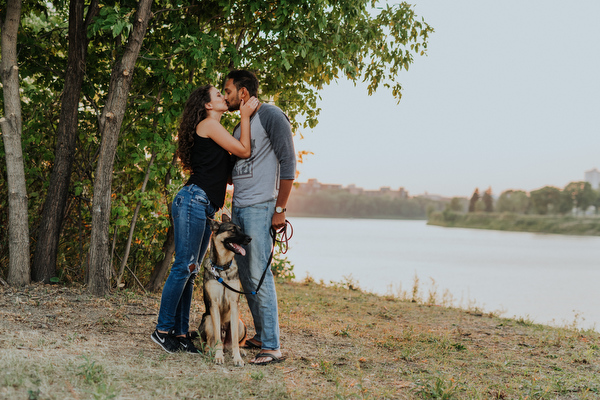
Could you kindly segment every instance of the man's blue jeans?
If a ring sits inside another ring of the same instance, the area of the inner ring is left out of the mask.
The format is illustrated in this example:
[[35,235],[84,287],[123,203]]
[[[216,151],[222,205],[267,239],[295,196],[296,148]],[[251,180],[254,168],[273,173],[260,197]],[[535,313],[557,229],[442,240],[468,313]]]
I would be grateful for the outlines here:
[[168,277],[163,288],[160,309],[156,328],[160,331],[174,331],[176,335],[187,334],[189,329],[189,317],[195,277],[198,273],[200,264],[208,247],[211,231],[208,218],[214,218],[215,207],[210,203],[205,192],[199,187],[192,184],[182,188],[175,197],[172,204],[172,212],[174,225],[175,259]]
[[[232,221],[241,227],[245,234],[251,236],[252,240],[246,248],[246,256],[235,255],[241,282],[245,292],[255,291],[268,262],[272,247],[272,238],[270,234],[271,222],[275,207],[275,200],[255,205],[241,208],[235,207],[233,211]],[[280,335],[278,317],[277,295],[272,271],[268,267],[263,284],[256,295],[250,294],[246,295],[249,307],[253,317],[256,334],[253,339],[262,342],[262,349],[269,350],[278,350],[280,346]]]

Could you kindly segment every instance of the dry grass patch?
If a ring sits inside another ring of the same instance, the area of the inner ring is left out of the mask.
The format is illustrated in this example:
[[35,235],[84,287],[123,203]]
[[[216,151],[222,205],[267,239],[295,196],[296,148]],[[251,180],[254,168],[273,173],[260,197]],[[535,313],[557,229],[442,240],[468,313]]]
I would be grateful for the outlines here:
[[[417,399],[421,398],[470,399],[594,399],[600,396],[599,333],[568,328],[555,328],[497,317],[493,315],[407,301],[390,296],[378,296],[360,291],[355,285],[343,284],[328,286],[308,281],[303,283],[282,283],[278,285],[283,351],[288,359],[283,363],[265,366],[234,367],[228,352],[225,366],[214,366],[209,350],[204,355],[166,354],[148,338],[155,324],[160,297],[124,291],[105,298],[92,298],[80,287],[64,287],[39,284],[20,289],[1,288],[0,313],[3,323],[0,329],[0,399],[165,399],[233,399]],[[197,326],[203,311],[201,291],[197,291],[192,310],[192,326]],[[248,310],[242,300],[244,320],[250,322]],[[428,296],[427,303],[434,304],[436,300]]]

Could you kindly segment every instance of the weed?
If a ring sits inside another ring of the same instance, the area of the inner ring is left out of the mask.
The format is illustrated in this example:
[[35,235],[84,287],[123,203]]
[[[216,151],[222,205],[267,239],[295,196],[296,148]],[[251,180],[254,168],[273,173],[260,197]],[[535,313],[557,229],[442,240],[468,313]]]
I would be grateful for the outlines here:
[[377,347],[389,350],[396,350],[401,347],[401,346],[397,339],[392,336],[384,340],[380,341],[379,340],[376,344]]
[[334,287],[347,290],[355,291],[359,291],[361,290],[359,286],[357,281],[355,280],[351,274],[349,275],[341,277],[343,278],[340,282],[336,282],[332,281],[329,283]]
[[115,398],[118,394],[116,389],[109,383],[107,383],[108,378],[102,365],[98,365],[95,361],[91,360],[86,356],[83,356],[85,362],[79,366],[77,375],[83,377],[85,383],[94,386],[93,390],[88,391],[95,400],[107,400]]
[[561,379],[557,379],[554,383],[554,390],[559,394],[567,394],[569,391],[567,387],[567,384]]
[[445,289],[443,294],[442,296],[441,305],[445,307],[451,307],[453,306],[455,301],[454,297],[451,292],[447,289]]
[[438,287],[434,279],[435,278],[430,277],[431,282],[431,286],[428,293],[428,297],[427,302],[426,304],[430,305],[434,305],[438,303],[437,294]]
[[412,294],[411,302],[415,303],[419,303],[421,299],[420,300],[419,287],[419,278],[417,274],[415,273],[413,281]]
[[446,400],[455,398],[456,392],[456,386],[451,382],[449,383],[437,376],[432,384],[432,380],[420,381],[416,382],[417,386],[416,393],[424,398],[439,399]]
[[215,348],[208,346],[207,342],[200,341],[198,347],[206,361],[213,361],[215,356],[216,350]]
[[326,377],[327,381],[339,384],[339,379],[337,375],[332,362],[328,361],[321,360],[319,363],[319,367],[321,371],[322,374]]
[[578,329],[579,325],[584,323],[585,319],[586,318],[582,317],[580,313],[575,310],[573,310],[574,312],[574,318],[572,323],[570,324],[572,325],[567,325],[567,328],[572,329],[570,330],[578,331]]
[[400,358],[405,361],[410,362],[414,361],[419,353],[415,351],[415,349],[411,347],[406,347],[401,350]]
[[313,277],[307,272],[306,276],[302,282],[302,283],[306,285],[315,283],[315,281]]
[[409,342],[413,340],[415,332],[414,328],[413,326],[409,326],[409,327],[403,330],[402,333],[402,340],[405,341]]
[[488,317],[494,318],[498,318],[502,315],[506,313],[506,310],[504,309],[500,309],[496,310],[488,312]]
[[350,325],[347,325],[344,329],[335,331],[334,334],[336,336],[350,337]]
[[517,324],[524,326],[532,326],[535,324],[534,322],[529,315],[524,316],[526,317],[518,317],[516,320]]
[[95,390],[90,393],[95,400],[108,400],[116,398],[118,395],[117,391],[112,385],[108,384],[108,386],[105,382],[101,382],[96,386]]
[[85,382],[89,384],[96,384],[100,382],[105,379],[105,375],[104,368],[100,365],[96,365],[95,361],[91,361],[87,356],[83,356],[85,363],[79,366],[79,371],[78,375],[83,377]]
[[422,340],[427,343],[433,344],[438,348],[442,350],[444,350],[448,349],[452,346],[448,338],[431,335],[430,335]]
[[397,284],[395,288],[393,284],[388,285],[387,287],[385,296],[386,300],[394,300],[398,299],[399,300],[404,301],[408,300],[408,296],[406,291],[402,290],[402,286],[401,282]]
[[466,347],[462,344],[458,343],[454,343],[453,345],[452,343],[452,347],[454,347],[454,349],[458,351],[462,351],[466,350]]
[[77,340],[79,338],[79,334],[77,332],[73,332],[73,333],[68,334],[67,339],[67,341],[73,342]]
[[35,390],[29,389],[28,392],[28,400],[36,400],[40,399],[41,390],[39,389]]
[[253,380],[257,380],[258,381],[263,379],[264,377],[264,372],[262,371],[254,371],[253,373],[252,371],[250,375]]

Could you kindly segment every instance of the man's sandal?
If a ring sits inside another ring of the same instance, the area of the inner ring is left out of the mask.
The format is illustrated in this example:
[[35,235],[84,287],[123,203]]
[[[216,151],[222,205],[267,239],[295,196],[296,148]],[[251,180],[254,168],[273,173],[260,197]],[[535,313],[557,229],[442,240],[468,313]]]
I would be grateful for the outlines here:
[[276,355],[268,353],[260,353],[256,355],[254,359],[256,360],[260,358],[271,358],[271,360],[269,361],[261,362],[259,363],[255,361],[254,360],[253,364],[258,365],[263,365],[283,362],[285,359],[285,357],[277,357]]

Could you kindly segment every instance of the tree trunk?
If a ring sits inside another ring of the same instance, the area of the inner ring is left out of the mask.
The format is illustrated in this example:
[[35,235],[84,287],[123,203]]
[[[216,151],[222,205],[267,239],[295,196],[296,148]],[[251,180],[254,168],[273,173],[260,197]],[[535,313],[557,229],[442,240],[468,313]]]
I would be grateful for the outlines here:
[[99,8],[96,0],[92,1],[86,19],[83,18],[85,5],[84,0],[71,0],[69,11],[69,46],[68,63],[65,78],[65,83],[61,105],[61,111],[57,131],[57,138],[54,163],[50,178],[50,182],[42,213],[33,260],[32,277],[34,281],[49,283],[51,278],[56,276],[56,262],[59,238],[66,207],[77,136],[78,122],[78,111],[82,85],[85,74],[86,58],[88,42],[86,32],[88,25]]
[[92,229],[91,234],[89,271],[87,284],[89,293],[102,296],[110,292],[109,225],[111,208],[111,191],[113,168],[119,133],[123,120],[132,79],[133,71],[151,14],[152,0],[140,0],[134,19],[134,26],[124,53],[121,60],[117,62],[113,68],[106,104],[100,117],[100,133],[102,138],[98,163],[95,176],[93,201],[92,206]]
[[21,137],[22,131],[22,122],[17,61],[17,36],[21,13],[21,0],[6,0],[6,17],[4,22],[0,21],[1,39],[1,53],[0,72],[3,88],[5,117],[1,118],[0,122],[6,157],[9,209],[9,261],[8,284],[15,286],[26,285],[30,283],[30,255],[28,213],[28,203],[23,158]]

